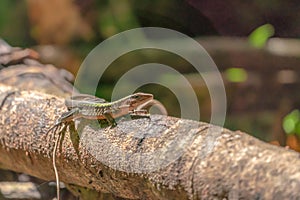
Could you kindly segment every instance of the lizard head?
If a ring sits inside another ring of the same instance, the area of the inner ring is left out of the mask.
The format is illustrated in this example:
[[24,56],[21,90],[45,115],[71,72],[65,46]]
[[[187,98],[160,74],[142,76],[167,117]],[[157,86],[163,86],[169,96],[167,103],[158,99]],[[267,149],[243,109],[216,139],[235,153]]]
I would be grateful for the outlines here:
[[153,99],[153,95],[148,93],[135,93],[131,95],[129,99],[129,103],[132,107],[136,107],[145,103]]

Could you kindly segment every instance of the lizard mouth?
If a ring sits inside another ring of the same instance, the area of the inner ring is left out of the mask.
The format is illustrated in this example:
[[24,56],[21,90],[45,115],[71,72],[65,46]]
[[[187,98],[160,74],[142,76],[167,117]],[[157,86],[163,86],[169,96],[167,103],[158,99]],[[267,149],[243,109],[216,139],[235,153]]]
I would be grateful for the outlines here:
[[139,103],[144,103],[148,101],[153,99],[153,95],[148,93],[136,93],[134,94],[136,102]]

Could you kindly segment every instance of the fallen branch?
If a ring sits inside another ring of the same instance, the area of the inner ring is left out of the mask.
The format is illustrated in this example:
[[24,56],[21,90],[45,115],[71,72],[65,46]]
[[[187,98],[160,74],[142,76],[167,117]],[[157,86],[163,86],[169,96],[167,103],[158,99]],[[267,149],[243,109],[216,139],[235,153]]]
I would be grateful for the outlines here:
[[[115,128],[101,128],[94,121],[82,120],[78,123],[69,125],[61,130],[65,136],[59,147],[57,157],[57,166],[61,180],[66,183],[67,187],[83,199],[113,199],[117,197],[132,199],[210,199],[221,198],[269,199],[273,197],[280,199],[295,199],[300,197],[299,191],[300,185],[300,156],[296,152],[264,143],[242,132],[234,132],[204,123],[164,116],[153,115],[150,120],[145,119],[127,120],[120,121]],[[63,98],[43,93],[46,92],[64,97],[70,95],[72,88],[69,82],[70,74],[58,70],[52,66],[39,64],[32,56],[20,56],[17,51],[12,51],[7,44],[0,44],[0,51],[5,50],[5,60],[18,65],[0,70],[0,82],[13,86],[0,85],[0,142],[0,167],[6,169],[29,174],[45,180],[55,180],[52,164],[52,154],[55,140],[58,136],[59,132],[46,133],[60,115],[66,111]],[[34,89],[42,92],[24,91]]]
[[[58,151],[57,160],[57,165],[61,180],[70,186],[75,185],[81,186],[102,193],[110,193],[116,196],[131,199],[172,199],[229,198],[233,197],[250,199],[257,198],[268,199],[274,196],[289,199],[299,198],[300,178],[300,157],[298,153],[264,143],[242,132],[234,132],[204,123],[164,116],[154,115],[150,119],[124,120],[119,122],[115,128],[100,128],[88,121],[81,121],[75,129],[72,125],[67,127],[65,136]],[[0,112],[0,164],[3,168],[25,173],[47,180],[54,180],[54,176],[51,158],[54,145],[54,138],[58,137],[58,133],[45,134],[60,114],[66,111],[63,99],[34,91],[19,91],[14,88],[6,86],[0,86],[1,98],[3,105]],[[16,91],[6,98],[6,94]],[[76,138],[79,133],[80,139]]]

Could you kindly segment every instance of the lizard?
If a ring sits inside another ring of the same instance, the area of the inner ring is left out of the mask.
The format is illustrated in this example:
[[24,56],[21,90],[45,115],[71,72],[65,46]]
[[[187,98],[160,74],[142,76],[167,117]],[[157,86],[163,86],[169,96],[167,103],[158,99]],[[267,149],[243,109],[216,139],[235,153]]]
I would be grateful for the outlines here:
[[[143,105],[148,105],[148,101],[149,102],[155,101],[152,94],[144,93],[135,93],[125,97],[116,101],[111,102],[107,102],[103,99],[92,96],[91,95],[81,94],[73,96],[65,100],[65,104],[68,109],[68,111],[64,113],[58,118],[53,126],[47,131],[46,136],[51,130],[55,129],[55,132],[62,125],[66,123],[70,122],[79,118],[105,120],[113,127],[117,125],[115,121],[116,118],[124,116],[128,114],[136,116],[149,117],[148,111],[143,109]],[[52,162],[55,174],[56,179],[57,193],[57,199],[60,200],[60,184],[58,172],[56,165],[56,152],[61,135],[60,133],[55,141],[54,149],[52,156]]]

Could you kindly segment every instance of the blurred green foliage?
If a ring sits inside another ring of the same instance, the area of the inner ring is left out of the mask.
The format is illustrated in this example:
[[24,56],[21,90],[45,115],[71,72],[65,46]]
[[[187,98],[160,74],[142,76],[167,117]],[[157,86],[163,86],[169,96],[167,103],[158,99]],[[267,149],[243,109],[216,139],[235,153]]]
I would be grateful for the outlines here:
[[126,0],[121,1],[111,0],[106,1],[108,2],[103,3],[103,1],[98,1],[97,3],[99,11],[100,11],[98,16],[99,22],[98,21],[99,26],[99,30],[105,39],[106,38],[107,38],[118,33],[126,30],[131,28],[135,28],[140,26],[137,18],[133,11],[130,1]]
[[4,38],[4,39],[12,45],[21,46],[27,46],[32,44],[33,40],[30,36],[29,32],[30,28],[26,9],[26,2],[24,1],[10,0],[1,0],[0,3],[0,37]]
[[226,78],[231,82],[243,82],[247,80],[247,71],[241,68],[230,68],[225,71]]
[[[44,3],[31,1],[1,0],[0,5],[0,36],[6,40],[11,44],[21,46],[32,46],[40,43],[40,41],[49,41],[50,44],[55,44],[55,41],[45,38],[53,35],[57,35],[61,32],[61,37],[72,37],[64,45],[85,50],[86,46],[94,45],[113,35],[126,30],[139,27],[150,26],[154,26],[170,28],[192,36],[204,34],[215,34],[217,33],[207,19],[195,8],[186,1],[178,0],[168,1],[170,0],[154,0],[150,1],[128,0],[119,1],[113,0],[90,0],[82,1],[60,0],[71,2],[74,7],[67,3],[59,3],[55,0],[51,6],[48,2]],[[69,28],[73,31],[81,32],[73,35],[61,31]],[[92,28],[93,33],[84,35],[82,32],[86,31],[86,25]],[[44,33],[40,34],[39,37],[46,37],[37,39],[37,32],[44,28]],[[55,6],[65,6],[64,9],[55,9]],[[44,25],[42,28],[37,26],[37,22]],[[193,17],[197,17],[193,20],[193,28],[190,20]],[[48,15],[49,20],[45,20],[44,14]],[[59,11],[65,10],[64,14]],[[81,18],[75,16],[78,14]],[[61,21],[57,20],[62,17]],[[69,11],[73,9],[74,12]],[[77,21],[82,20],[82,22]]]
[[300,136],[300,111],[296,109],[297,110],[294,110],[284,117],[283,122],[283,127],[284,131],[288,134],[296,134]]
[[2,32],[5,26],[5,24],[8,20],[9,22],[11,12],[6,12],[9,10],[14,7],[13,1],[7,1],[3,0],[5,1],[0,1],[0,11],[1,15],[0,22],[0,31]]
[[[260,48],[264,47],[268,39],[275,35],[276,27],[276,36],[299,37],[300,32],[298,28],[300,22],[299,13],[294,11],[299,7],[294,0],[280,1],[255,1],[250,4],[233,0],[210,3],[206,1],[189,0],[125,0],[121,1],[113,0],[59,0],[46,2],[41,12],[38,6],[33,9],[29,6],[33,6],[43,1],[34,1],[0,0],[0,36],[13,46],[29,47],[42,44],[42,40],[47,44],[64,46],[69,51],[65,54],[59,52],[63,58],[68,58],[72,61],[79,59],[78,64],[97,45],[105,39],[118,33],[132,28],[153,26],[173,29],[192,37],[212,35],[237,36],[248,36],[249,43],[255,47]],[[111,64],[108,70],[114,72],[103,76],[97,95],[108,99],[115,83],[118,78],[132,67],[149,62],[157,62],[171,66],[182,73],[193,73],[185,61],[161,53],[144,52],[133,55],[125,55],[126,58],[121,57]],[[237,118],[227,118],[227,127],[234,129],[242,129],[252,133],[261,133],[272,128],[266,126],[273,123],[272,114],[250,116],[242,111],[237,111]],[[165,88],[151,86],[142,87],[142,91],[153,93],[169,108],[174,116],[180,116],[180,111],[175,109],[180,107],[173,94]],[[300,130],[299,119],[299,110],[288,114],[283,122],[283,127],[286,132],[299,134]],[[248,77],[247,71],[241,68],[230,68],[223,73],[230,82],[245,82]],[[40,11],[35,16],[40,21],[42,13],[49,8],[55,9],[48,14],[50,20],[41,22],[46,34],[40,34],[43,40],[37,39],[37,34],[41,29],[30,16],[34,11]],[[194,86],[198,96],[204,100],[209,98],[209,94],[205,93],[198,80]],[[60,5],[61,1],[68,1],[73,7],[68,4],[64,12],[57,12],[52,3]],[[65,43],[57,43],[50,38],[54,35],[61,37],[68,37]],[[67,69],[79,67],[74,66],[74,62],[68,62],[60,66],[72,66]],[[168,81],[176,83],[173,77],[163,77]],[[64,34],[63,29],[68,33],[77,31],[77,34]],[[203,104],[199,103],[205,108],[210,107],[209,103]],[[58,20],[58,26],[50,19]],[[60,16],[65,18],[60,22]],[[244,120],[240,115],[245,114]],[[253,33],[247,34],[254,29]],[[77,70],[73,70],[74,75]]]
[[274,35],[275,33],[274,27],[270,24],[265,24],[255,29],[249,36],[249,41],[251,45],[257,48],[261,48],[264,47],[268,39]]

